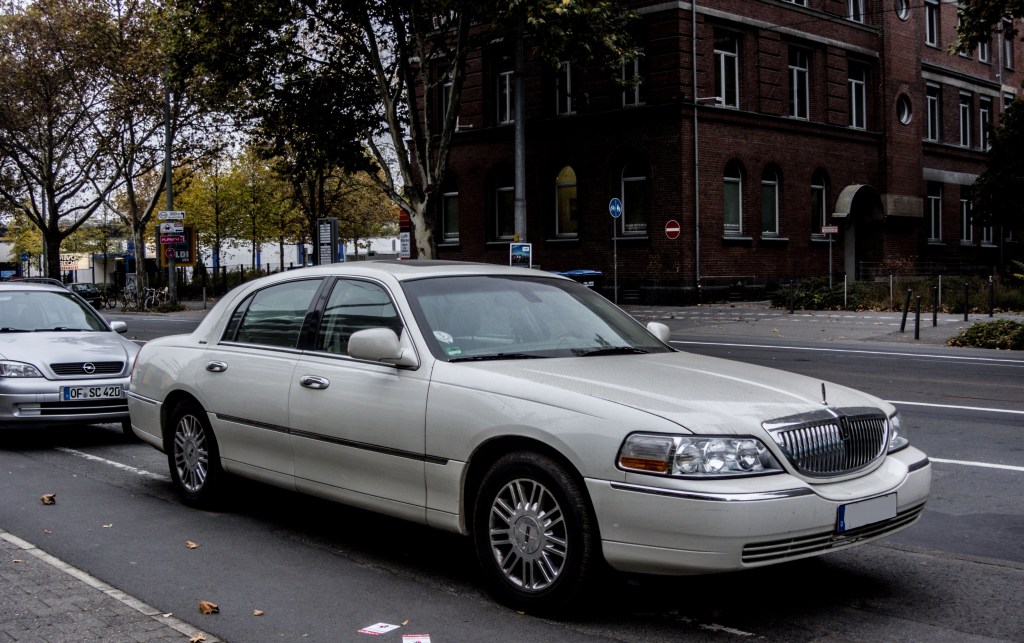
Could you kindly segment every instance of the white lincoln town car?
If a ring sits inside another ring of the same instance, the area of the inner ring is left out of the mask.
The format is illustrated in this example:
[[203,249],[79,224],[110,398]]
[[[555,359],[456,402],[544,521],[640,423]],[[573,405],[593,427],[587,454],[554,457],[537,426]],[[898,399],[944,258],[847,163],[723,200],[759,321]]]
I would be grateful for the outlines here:
[[132,373],[128,400],[134,433],[166,454],[173,483],[186,504],[225,502],[225,475],[236,475],[470,536],[490,589],[499,600],[518,609],[549,611],[579,603],[603,568],[672,576],[748,569],[826,553],[876,540],[916,522],[930,492],[931,466],[925,454],[911,446],[893,405],[855,390],[790,373],[674,350],[665,324],[642,325],[604,298],[573,280],[536,270],[454,262],[383,261],[324,266],[284,272],[239,286],[220,301],[193,333],[152,340],[142,348]]

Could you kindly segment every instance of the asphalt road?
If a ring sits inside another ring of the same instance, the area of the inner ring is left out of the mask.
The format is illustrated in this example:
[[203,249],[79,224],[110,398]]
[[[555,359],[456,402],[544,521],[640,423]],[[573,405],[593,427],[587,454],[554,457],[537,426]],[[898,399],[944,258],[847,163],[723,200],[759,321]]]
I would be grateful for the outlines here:
[[[810,341],[773,319],[784,332],[740,339],[735,333],[695,332],[692,319],[669,321],[679,348],[775,366],[858,387],[896,402],[912,431],[911,439],[933,458],[933,496],[919,524],[879,543],[800,562],[730,575],[668,579],[637,577],[610,579],[599,603],[578,618],[554,621],[517,613],[495,604],[482,590],[469,542],[459,537],[254,484],[236,482],[230,508],[214,513],[182,507],[170,488],[164,456],[146,445],[124,442],[115,426],[0,433],[0,527],[138,598],[227,641],[366,641],[359,629],[379,622],[404,626],[379,640],[402,640],[401,633],[428,633],[433,641],[752,641],[1024,641],[1024,618],[1018,606],[1024,591],[1024,448],[1024,357],[983,351],[953,352],[936,346],[853,340]],[[143,341],[156,334],[186,331],[197,317],[130,316],[129,334]],[[219,604],[221,613],[203,617],[196,608],[201,598]],[[45,493],[57,493],[57,505],[44,506],[38,500]]]

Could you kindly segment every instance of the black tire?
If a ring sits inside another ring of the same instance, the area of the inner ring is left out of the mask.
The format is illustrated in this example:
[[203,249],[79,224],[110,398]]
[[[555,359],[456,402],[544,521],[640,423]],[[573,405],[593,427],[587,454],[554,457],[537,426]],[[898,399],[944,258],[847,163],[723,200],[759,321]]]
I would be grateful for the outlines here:
[[132,429],[131,420],[127,418],[121,421],[121,428],[126,440],[130,441],[135,442],[139,440]]
[[173,485],[185,504],[197,507],[211,507],[217,504],[226,474],[221,467],[217,442],[204,410],[193,402],[182,402],[175,407],[170,417],[170,434],[167,449],[168,464]]
[[596,520],[582,486],[564,465],[547,456],[531,452],[515,452],[501,457],[485,475],[475,502],[472,533],[477,555],[491,593],[501,602],[514,609],[537,614],[564,615],[580,605],[594,587],[600,565],[599,538]]

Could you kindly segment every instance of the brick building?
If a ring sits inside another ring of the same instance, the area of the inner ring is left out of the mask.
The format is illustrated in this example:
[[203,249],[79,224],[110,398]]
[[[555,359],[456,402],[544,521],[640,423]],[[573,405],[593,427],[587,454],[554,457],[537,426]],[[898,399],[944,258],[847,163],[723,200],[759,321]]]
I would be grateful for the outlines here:
[[[809,276],[863,279],[908,265],[918,272],[987,273],[1022,253],[1017,243],[1024,229],[996,230],[972,222],[970,186],[984,168],[987,128],[1022,91],[1024,44],[994,32],[990,42],[960,55],[946,51],[956,36],[956,5],[944,0],[705,0],[691,2],[636,1],[626,3],[641,16],[634,33],[644,55],[622,69],[623,78],[640,81],[624,89],[597,70],[582,69],[568,61],[559,69],[543,68],[528,56],[524,75],[527,219],[522,240],[532,244],[533,262],[546,270],[593,269],[604,272],[606,289],[614,278],[624,299],[684,300],[697,290],[738,282],[770,283]],[[439,258],[506,263],[515,233],[513,177],[512,42],[504,40],[472,55],[451,156],[449,179],[436,211]],[[622,200],[622,217],[609,215],[610,199]],[[670,239],[665,226],[678,221],[679,236]]]

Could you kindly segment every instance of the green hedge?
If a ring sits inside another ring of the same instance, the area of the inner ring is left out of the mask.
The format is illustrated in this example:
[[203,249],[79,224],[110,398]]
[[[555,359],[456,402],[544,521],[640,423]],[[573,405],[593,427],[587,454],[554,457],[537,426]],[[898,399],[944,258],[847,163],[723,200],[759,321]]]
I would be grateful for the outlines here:
[[1024,324],[1010,320],[1003,319],[986,322],[975,323],[958,335],[946,341],[948,346],[989,348],[1003,350],[1024,350]]

